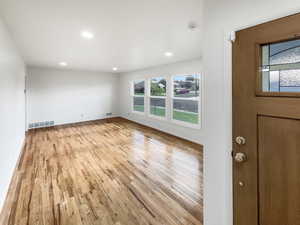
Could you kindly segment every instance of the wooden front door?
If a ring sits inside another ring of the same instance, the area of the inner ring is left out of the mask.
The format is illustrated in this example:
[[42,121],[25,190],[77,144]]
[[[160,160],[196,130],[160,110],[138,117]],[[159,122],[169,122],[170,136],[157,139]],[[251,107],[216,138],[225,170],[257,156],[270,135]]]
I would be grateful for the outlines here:
[[236,35],[236,40],[233,45],[233,134],[234,142],[233,149],[234,225],[300,225],[300,13],[246,29],[238,31]]

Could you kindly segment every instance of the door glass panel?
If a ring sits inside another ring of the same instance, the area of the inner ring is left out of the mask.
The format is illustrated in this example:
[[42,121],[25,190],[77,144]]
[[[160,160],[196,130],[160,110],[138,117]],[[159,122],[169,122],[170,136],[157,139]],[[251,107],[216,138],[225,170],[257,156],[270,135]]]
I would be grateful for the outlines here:
[[288,41],[270,44],[264,45],[261,46],[261,60],[262,90],[265,92],[300,92],[300,40],[292,40]]
[[270,83],[270,91],[273,92],[278,92],[280,91],[279,78],[279,73],[281,72],[277,71],[270,71],[269,75]]

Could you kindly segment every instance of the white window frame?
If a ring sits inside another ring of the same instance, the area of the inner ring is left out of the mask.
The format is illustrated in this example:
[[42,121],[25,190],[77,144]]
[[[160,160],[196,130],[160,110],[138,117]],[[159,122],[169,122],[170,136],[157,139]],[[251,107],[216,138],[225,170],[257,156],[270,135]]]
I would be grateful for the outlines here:
[[[171,94],[170,98],[171,102],[171,106],[170,110],[171,114],[171,119],[170,119],[172,123],[186,127],[197,129],[199,129],[201,128],[202,116],[201,109],[202,109],[201,105],[202,101],[202,74],[200,73],[185,73],[181,74],[171,75]],[[174,78],[177,76],[189,76],[191,75],[197,75],[199,78],[199,96],[197,97],[189,98],[185,98],[175,97],[174,94]],[[177,120],[173,119],[173,108],[174,100],[187,100],[198,101],[198,124],[195,124]]]
[[[167,108],[169,107],[167,107],[168,87],[168,80],[166,76],[155,76],[148,79],[148,87],[149,87],[147,91],[148,105],[148,116],[154,118],[162,120],[166,120],[167,118],[168,111]],[[166,95],[164,96],[152,96],[151,93],[151,83],[152,79],[156,79],[154,78],[162,78],[166,80]],[[151,98],[162,99],[166,100],[165,101],[165,116],[159,116],[151,114]]]
[[[142,115],[145,115],[146,111],[146,106],[145,102],[147,90],[146,85],[146,79],[136,79],[131,82],[131,111],[133,113],[134,113]],[[144,99],[144,112],[136,111],[134,109],[134,97],[143,97]],[[144,94],[143,96],[139,95],[135,95],[134,86],[134,84],[137,82],[144,82]]]

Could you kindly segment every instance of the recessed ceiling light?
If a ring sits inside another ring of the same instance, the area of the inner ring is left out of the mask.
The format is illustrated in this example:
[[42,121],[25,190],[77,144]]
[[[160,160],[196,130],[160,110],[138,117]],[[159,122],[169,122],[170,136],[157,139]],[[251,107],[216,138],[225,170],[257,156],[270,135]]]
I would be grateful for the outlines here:
[[59,65],[64,67],[68,65],[66,62],[60,62]]
[[88,31],[82,31],[81,34],[82,37],[86,39],[93,39],[94,38],[94,34]]
[[165,56],[168,57],[172,57],[174,54],[171,52],[165,52]]
[[117,71],[118,69],[119,68],[115,67],[114,66],[113,71]]

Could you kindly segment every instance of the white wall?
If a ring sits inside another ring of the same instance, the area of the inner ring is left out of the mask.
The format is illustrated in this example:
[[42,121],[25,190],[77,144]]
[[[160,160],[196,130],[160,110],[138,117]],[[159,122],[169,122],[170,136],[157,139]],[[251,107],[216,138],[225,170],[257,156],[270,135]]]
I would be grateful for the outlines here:
[[231,156],[230,157],[232,135],[231,134],[231,63],[231,45],[228,39],[230,31],[236,30],[261,23],[273,19],[288,15],[293,13],[300,12],[300,0],[285,0],[287,1],[276,0],[206,0],[204,12],[204,34],[203,67],[205,74],[205,97],[204,102],[206,130],[206,137],[202,140],[205,145],[204,170],[204,211],[205,225],[232,225],[232,219]]
[[120,74],[120,96],[121,116],[134,121],[159,129],[177,136],[183,137],[189,140],[200,143],[201,137],[205,134],[203,134],[202,130],[183,127],[167,121],[157,119],[143,115],[132,113],[132,98],[130,94],[131,84],[133,80],[149,78],[154,77],[164,76],[167,78],[177,74],[202,73],[202,65],[200,59],[190,61],[184,62],[167,65],[129,73]]
[[21,150],[25,135],[25,97],[24,93],[25,85],[25,66],[8,33],[4,24],[0,18],[0,212],[3,205],[13,172]]
[[28,123],[48,121],[55,121],[55,124],[62,124],[106,118],[106,113],[112,112],[114,116],[118,116],[119,112],[118,90],[119,84],[119,75],[110,73],[103,73],[82,71],[62,70],[45,68],[29,67],[28,70],[27,86],[28,118]]

